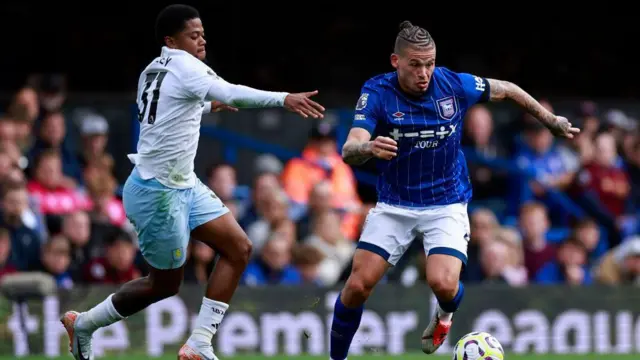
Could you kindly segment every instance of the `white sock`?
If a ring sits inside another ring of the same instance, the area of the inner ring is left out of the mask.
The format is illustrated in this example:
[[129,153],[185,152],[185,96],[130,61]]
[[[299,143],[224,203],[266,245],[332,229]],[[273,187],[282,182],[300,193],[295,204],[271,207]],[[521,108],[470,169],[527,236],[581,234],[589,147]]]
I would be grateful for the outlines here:
[[203,344],[207,346],[211,345],[213,337],[217,331],[220,324],[224,316],[228,309],[229,305],[225,303],[209,299],[205,297],[202,303],[201,308],[196,321],[196,326],[189,339],[199,344]]
[[111,294],[103,301],[88,311],[81,314],[78,318],[76,326],[79,330],[89,331],[91,334],[100,328],[105,327],[125,318],[119,314],[115,308],[112,301],[113,294]]
[[451,321],[452,319],[453,313],[445,312],[438,304],[437,309],[438,318],[443,321]]

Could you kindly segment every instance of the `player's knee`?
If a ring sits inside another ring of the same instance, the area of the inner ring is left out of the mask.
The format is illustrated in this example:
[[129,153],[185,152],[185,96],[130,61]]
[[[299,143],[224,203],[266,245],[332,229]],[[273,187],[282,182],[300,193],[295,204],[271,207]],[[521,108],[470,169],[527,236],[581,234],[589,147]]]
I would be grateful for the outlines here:
[[252,252],[252,244],[248,237],[243,234],[243,236],[239,236],[236,242],[237,246],[233,261],[240,266],[246,267],[249,262]]
[[357,306],[362,304],[368,298],[372,291],[376,283],[369,281],[364,277],[356,274],[352,274],[346,282],[344,292],[345,296],[342,300],[351,304],[345,304],[348,305]]
[[448,270],[444,268],[440,271],[427,275],[427,281],[430,287],[434,293],[437,297],[452,298],[455,296],[457,290],[459,278],[459,274],[453,271]]

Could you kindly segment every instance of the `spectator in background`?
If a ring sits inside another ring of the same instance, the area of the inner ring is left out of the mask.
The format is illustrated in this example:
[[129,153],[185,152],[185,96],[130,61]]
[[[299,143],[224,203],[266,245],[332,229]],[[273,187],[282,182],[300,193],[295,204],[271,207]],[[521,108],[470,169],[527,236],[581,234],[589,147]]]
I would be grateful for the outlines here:
[[[605,114],[604,130],[611,135],[612,135],[619,151],[622,152],[622,146],[627,135],[632,133],[636,130],[637,126],[634,120],[629,117],[622,111],[618,109],[610,109]],[[621,165],[621,158],[617,158],[617,165]]]
[[587,253],[589,260],[595,260],[599,258],[603,255],[603,250],[606,251],[607,246],[600,246],[601,239],[600,238],[600,229],[597,223],[588,217],[577,222],[573,229],[571,237],[583,246]]
[[[476,105],[469,110],[464,124],[465,128],[464,131],[463,144],[471,151],[483,159],[491,160],[505,156],[504,151],[497,142],[494,136],[494,123],[491,112],[484,105]],[[507,179],[505,174],[496,171],[477,163],[469,163],[469,169],[475,200],[484,200],[494,197],[504,195],[507,183]]]
[[562,154],[566,159],[572,169],[576,166],[580,167],[583,164],[591,162],[595,153],[594,140],[600,127],[600,122],[596,114],[597,110],[595,104],[588,102],[581,103],[576,119],[572,122],[574,126],[580,128],[580,133],[574,135],[574,138],[570,140],[565,139],[560,146],[560,150]]
[[82,182],[82,175],[80,166],[77,161],[77,156],[65,145],[66,127],[64,115],[60,112],[46,113],[39,125],[38,136],[33,147],[29,153],[29,164],[33,163],[38,156],[43,152],[49,150],[57,151],[61,159],[63,176],[59,181],[61,186],[68,188],[74,188],[77,184]]
[[272,173],[267,172],[258,174],[254,180],[254,183],[252,191],[252,200],[251,204],[244,215],[240,220],[240,224],[243,229],[247,229],[249,225],[258,220],[258,218],[264,214],[268,206],[268,199],[271,195],[274,192],[283,190],[277,176]]
[[324,260],[319,264],[318,275],[320,281],[325,285],[332,286],[336,284],[344,270],[350,262],[355,251],[355,244],[351,241],[345,238],[339,228],[340,220],[339,216],[333,211],[326,211],[316,217],[313,222],[312,228],[312,232],[304,241],[304,243],[312,246],[321,251],[324,256]]
[[619,165],[615,139],[613,135],[606,133],[602,133],[596,137],[596,150],[594,161],[586,165],[580,173],[577,180],[579,188],[583,193],[595,195],[594,201],[597,201],[597,207],[603,206],[609,212],[611,217],[618,218],[625,212],[626,199],[630,192],[630,185],[628,177],[625,172]]
[[462,274],[462,281],[477,282],[482,281],[483,275],[481,261],[481,249],[493,241],[495,234],[499,227],[498,221],[494,213],[488,209],[480,208],[473,211],[470,216],[470,239],[467,252],[468,262]]
[[[522,112],[520,115],[520,119],[515,119],[508,124],[505,133],[511,135],[505,139],[506,146],[511,154],[518,153],[521,151],[522,147],[527,147],[526,142],[526,131],[540,122],[533,116],[527,112]],[[538,99],[539,103],[546,109],[552,113],[555,113],[552,105],[547,99]],[[516,136],[512,135],[516,134]]]
[[627,199],[631,191],[631,185],[618,155],[614,136],[608,133],[600,133],[596,139],[596,151],[593,161],[583,167],[578,176],[571,192],[574,198],[586,211],[589,215],[597,219],[607,230],[609,234],[609,242],[612,247],[619,244],[624,235],[620,230],[627,208]]
[[11,238],[9,230],[5,228],[0,228],[0,281],[3,276],[14,273],[18,271],[16,267],[10,263],[11,249]]
[[640,237],[635,236],[609,251],[605,254],[599,264],[595,267],[594,271],[595,277],[598,283],[609,285],[620,285],[629,284],[640,285]]
[[333,211],[332,204],[332,200],[333,196],[331,184],[327,181],[321,181],[312,188],[308,203],[308,207],[305,215],[296,222],[299,238],[304,239],[311,234],[313,223],[317,217],[329,211]]
[[39,95],[40,103],[43,112],[50,112],[61,110],[66,100],[67,90],[67,80],[65,75],[61,74],[48,74],[39,77],[37,80],[40,91]]
[[594,283],[590,273],[587,258],[587,252],[581,243],[572,238],[562,242],[557,251],[557,259],[547,262],[535,275],[535,282],[539,284],[556,284],[579,285],[589,285]]
[[298,285],[302,283],[302,277],[300,273],[291,263],[291,251],[293,244],[287,240],[282,238],[275,232],[269,239],[263,247],[257,258],[249,263],[241,279],[241,283],[250,286],[279,285]]
[[141,273],[134,265],[136,250],[132,239],[127,233],[120,229],[115,229],[105,240],[106,251],[104,257],[94,259],[85,267],[85,281],[98,284],[122,284],[140,277]]
[[632,211],[636,212],[640,211],[640,136],[636,135],[636,139],[631,147],[628,151],[626,156],[627,162],[626,167],[629,178],[632,185],[629,200],[629,205]]
[[207,184],[229,209],[237,220],[245,216],[247,209],[246,201],[248,198],[249,189],[245,186],[240,186],[237,181],[236,169],[228,164],[223,163],[211,166],[207,172]]
[[29,160],[20,152],[20,150],[14,141],[0,140],[0,152],[4,153],[4,154],[8,155],[11,160],[11,165],[16,169],[21,171],[27,168],[29,164]]
[[273,233],[279,233],[282,237],[286,238],[288,242],[292,243],[296,242],[296,228],[295,224],[288,216],[288,210],[289,202],[285,192],[282,189],[269,192],[264,198],[264,206],[258,219],[247,227],[246,232],[253,245],[253,253],[255,257],[267,242]]
[[540,122],[535,122],[527,125],[524,132],[524,142],[515,157],[518,167],[532,171],[534,175],[534,180],[529,181],[521,176],[512,177],[512,184],[516,201],[512,205],[520,204],[532,200],[537,200],[543,202],[549,210],[553,222],[559,224],[567,224],[567,212],[547,196],[547,189],[563,190],[567,188],[572,181],[576,170],[567,165],[564,158],[556,146],[551,132]]
[[505,284],[514,286],[518,286],[526,284],[526,274],[523,276],[514,276],[514,268],[509,264],[511,252],[506,243],[496,241],[492,241],[482,248],[480,252],[480,261],[483,279],[483,283],[492,283]]
[[308,244],[295,244],[292,250],[292,263],[301,274],[303,284],[310,284],[320,286],[325,286],[320,276],[320,267],[323,260],[326,259],[325,255],[318,249]]
[[0,152],[0,179],[4,179],[11,171],[14,167],[14,164],[11,157],[8,153],[1,151]]
[[18,91],[9,107],[9,112],[14,121],[15,131],[15,141],[23,153],[25,152],[33,146],[35,140],[33,134],[33,128],[34,124],[37,119],[40,112],[39,105],[39,101],[37,93],[33,88],[26,87]]
[[36,232],[24,224],[22,215],[28,207],[28,196],[27,191],[23,183],[7,181],[2,184],[2,218],[0,222],[0,226],[9,230],[11,238],[11,252],[10,263],[20,271],[27,271],[32,270],[38,266],[39,262],[40,247],[43,241],[37,232]]
[[78,155],[78,162],[82,168],[95,161],[104,161],[103,157],[109,157],[111,161],[109,162],[113,163],[113,160],[106,149],[108,143],[109,125],[107,121],[103,116],[93,112],[83,113],[81,117],[80,129],[81,141],[81,149]]
[[63,289],[70,290],[74,285],[69,269],[69,266],[71,262],[71,257],[70,253],[71,249],[68,239],[61,235],[56,235],[43,244],[41,255],[41,270],[53,276],[59,289]]
[[221,200],[225,203],[233,199],[235,190],[238,185],[237,182],[236,170],[229,164],[217,164],[212,166],[207,173],[207,184]]
[[528,281],[528,274],[526,269],[524,266],[524,254],[522,240],[517,230],[513,228],[501,227],[495,231],[495,241],[504,244],[508,250],[508,258],[507,260],[508,270],[505,274],[512,285],[525,285]]
[[27,185],[30,195],[36,198],[40,206],[40,210],[45,216],[52,215],[64,215],[87,207],[87,199],[66,181],[62,172],[62,161],[58,152],[52,148],[41,152],[35,160],[33,169],[34,173],[33,179]]
[[357,192],[357,183],[352,169],[342,159],[337,147],[335,128],[327,122],[319,122],[312,130],[309,141],[303,150],[301,158],[295,158],[286,163],[282,176],[282,182],[285,190],[296,206],[308,207],[309,196],[314,186],[321,181],[327,181],[331,184],[333,196],[332,201],[332,207],[343,213],[341,223],[346,223],[344,236],[351,240],[356,240],[358,233],[358,229],[361,219],[360,208],[362,204]]
[[10,142],[15,143],[16,139],[16,130],[15,123],[11,117],[10,118],[11,114],[5,114],[0,120],[0,139],[4,142]]
[[117,227],[121,227],[127,219],[122,201],[114,195],[117,186],[115,178],[108,171],[102,171],[100,175],[88,179],[87,186],[88,194],[90,199],[87,208],[90,209],[90,216],[96,221],[110,224]]
[[535,279],[538,272],[547,263],[556,259],[556,248],[547,242],[546,235],[549,228],[549,222],[547,213],[545,208],[542,204],[534,202],[530,202],[525,204],[521,207],[519,221],[519,229],[522,235],[524,256],[524,264],[530,280]]
[[82,272],[87,263],[93,258],[101,255],[96,243],[90,243],[91,237],[91,226],[89,217],[85,211],[77,211],[65,216],[62,222],[62,234],[70,241],[70,246],[71,262],[69,266],[69,271],[72,277],[76,281],[81,281],[84,276]]

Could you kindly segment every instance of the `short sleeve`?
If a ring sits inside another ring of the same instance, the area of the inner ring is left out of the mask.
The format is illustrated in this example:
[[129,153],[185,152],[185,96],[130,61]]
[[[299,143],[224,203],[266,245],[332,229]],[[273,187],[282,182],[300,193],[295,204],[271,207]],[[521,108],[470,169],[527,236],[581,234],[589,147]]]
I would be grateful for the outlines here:
[[366,83],[362,89],[361,94],[356,104],[354,118],[352,125],[354,127],[364,128],[372,134],[376,128],[377,122],[380,118],[380,98],[376,89]]
[[484,78],[470,74],[466,73],[458,73],[457,75],[460,80],[462,90],[465,99],[467,99],[467,105],[470,107],[477,103],[487,102],[489,100],[490,88],[488,81]]

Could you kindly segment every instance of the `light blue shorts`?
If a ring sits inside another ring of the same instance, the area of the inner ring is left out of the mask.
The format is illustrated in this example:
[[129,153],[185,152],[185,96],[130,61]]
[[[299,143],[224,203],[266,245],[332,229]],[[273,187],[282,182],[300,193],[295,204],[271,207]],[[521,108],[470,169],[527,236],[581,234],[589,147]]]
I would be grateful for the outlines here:
[[123,202],[126,214],[138,233],[139,245],[145,260],[153,267],[157,269],[175,269],[184,265],[191,231],[201,225],[217,218],[229,212],[228,208],[221,201],[208,187],[198,180],[194,188],[186,189],[173,189],[163,185],[155,179],[143,180],[135,168],[126,181],[123,191]]

